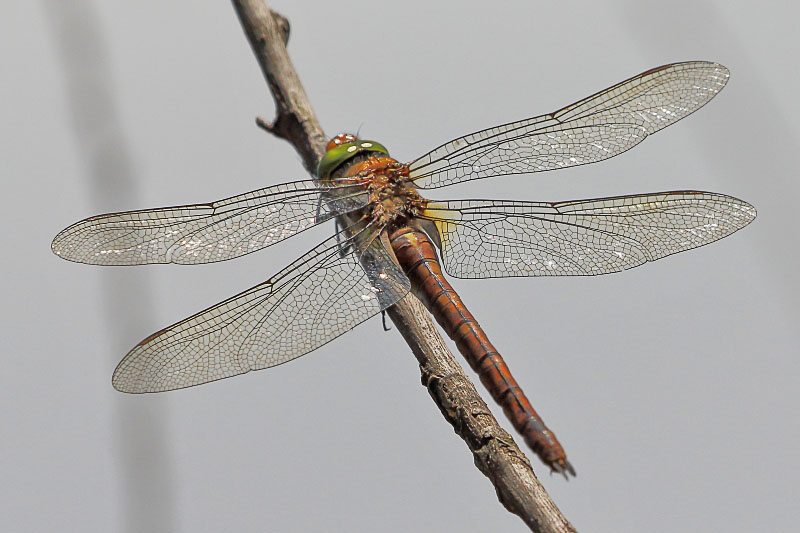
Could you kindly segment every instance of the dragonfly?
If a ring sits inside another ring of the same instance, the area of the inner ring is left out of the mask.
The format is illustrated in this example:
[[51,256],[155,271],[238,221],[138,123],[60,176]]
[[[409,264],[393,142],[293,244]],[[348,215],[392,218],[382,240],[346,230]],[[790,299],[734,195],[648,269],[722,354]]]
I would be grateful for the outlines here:
[[497,176],[548,171],[601,161],[622,153],[707,104],[726,85],[730,72],[721,64],[697,61],[670,64],[651,69],[556,111],[475,132],[453,140],[406,164],[393,159],[384,145],[343,133],[330,140],[314,179],[284,183],[214,202],[98,215],[76,223],[59,232],[51,244],[53,252],[66,260],[97,265],[200,264],[228,260],[263,249],[331,219],[336,221],[334,234],[266,281],[145,338],[123,358],[113,373],[112,384],[117,390],[130,393],[149,393],[180,389],[282,364],[315,350],[413,293],[422,301],[460,351],[529,446],[549,468],[566,476],[576,474],[560,442],[534,409],[497,350],[442,272],[458,279],[553,276],[590,276],[619,272],[721,239],[746,226],[756,217],[755,207],[739,199],[719,193],[684,190],[557,202],[486,200],[435,201],[422,197],[421,191]]

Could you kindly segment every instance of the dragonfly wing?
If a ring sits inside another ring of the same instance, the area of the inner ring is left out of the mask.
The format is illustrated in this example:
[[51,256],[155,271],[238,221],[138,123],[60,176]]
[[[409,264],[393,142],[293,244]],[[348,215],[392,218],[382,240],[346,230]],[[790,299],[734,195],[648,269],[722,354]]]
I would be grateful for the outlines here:
[[138,393],[163,391],[192,386],[284,363],[314,350],[395,303],[409,291],[411,284],[383,246],[374,227],[368,226],[353,238],[339,241],[336,237],[328,239],[269,280],[163,330],[142,341],[119,364],[111,380],[115,388],[124,392]]
[[434,221],[440,233],[444,268],[451,275],[462,278],[483,278],[525,276],[596,275],[622,271],[679,252],[708,244],[741,229],[755,218],[756,210],[746,202],[720,194],[690,191],[678,191],[555,203],[475,200],[431,202],[422,216]]
[[212,203],[114,213],[91,217],[68,227],[57,235],[51,245],[54,253],[68,260],[95,265],[134,265],[160,263],[198,264],[227,260],[264,248],[338,215],[363,207],[369,200],[365,189],[355,185],[326,187],[313,180],[305,180],[268,187]]
[[642,141],[646,136],[670,125],[700,108],[718,93],[727,83],[729,71],[721,64],[705,62],[688,62],[667,65],[650,70],[552,113],[487,129],[450,141],[409,164],[410,176],[419,188],[435,188],[486,177],[544,171],[596,162],[618,155]]

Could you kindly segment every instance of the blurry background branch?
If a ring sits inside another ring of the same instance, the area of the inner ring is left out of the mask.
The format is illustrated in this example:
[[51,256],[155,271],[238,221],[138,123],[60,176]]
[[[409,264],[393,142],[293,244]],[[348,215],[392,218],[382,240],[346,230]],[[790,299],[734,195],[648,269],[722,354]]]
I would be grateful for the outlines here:
[[[530,463],[509,434],[501,428],[443,341],[426,310],[414,296],[410,294],[387,311],[420,363],[422,380],[442,413],[468,445],[474,456],[475,464],[494,484],[499,500],[511,512],[518,515],[533,531],[550,532],[575,531],[547,494],[533,472]],[[291,143],[301,156],[305,167],[313,176],[318,162],[324,154],[327,138],[319,124],[286,50],[289,31],[288,20],[268,8],[262,0],[233,0],[234,7],[268,84],[276,104],[276,118],[271,123],[259,117],[257,122],[259,126]]]
[[[108,44],[103,34],[101,23],[92,1],[49,2],[44,10],[57,46],[77,150],[87,179],[92,211],[101,212],[122,198],[131,205],[139,205],[141,194],[135,175],[133,160],[124,133],[126,129],[115,96],[112,67],[106,54]],[[113,478],[119,480],[121,490],[122,530],[132,532],[146,531],[152,533],[176,530],[173,463],[166,433],[168,413],[166,396],[146,401],[114,393],[114,446],[111,452],[120,471]],[[97,273],[101,280],[103,298],[101,306],[107,340],[115,348],[109,351],[115,365],[130,343],[130,331],[149,331],[155,306],[148,272],[143,270],[127,271],[105,269]]]

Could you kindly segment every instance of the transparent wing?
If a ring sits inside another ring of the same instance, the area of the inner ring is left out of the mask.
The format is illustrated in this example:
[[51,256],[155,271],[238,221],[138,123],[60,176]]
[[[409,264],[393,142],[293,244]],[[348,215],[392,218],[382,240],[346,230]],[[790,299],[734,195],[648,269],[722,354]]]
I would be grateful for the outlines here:
[[304,180],[268,187],[212,203],[114,213],[91,217],[70,226],[57,235],[52,244],[52,250],[61,257],[72,261],[100,265],[134,265],[158,263],[199,264],[226,260],[244,255],[271,245],[342,213],[363,207],[369,200],[365,189],[357,185],[324,186],[313,180]]
[[463,278],[481,278],[527,276],[596,275],[622,271],[679,252],[711,243],[744,227],[756,217],[756,210],[746,202],[720,194],[690,191],[679,191],[553,203],[471,200],[430,203],[422,216],[435,221],[440,233],[444,269],[453,276]]
[[351,238],[337,242],[336,236],[328,239],[269,280],[163,330],[142,341],[120,362],[112,378],[113,386],[120,391],[133,393],[156,392],[187,387],[281,364],[314,350],[395,303],[409,291],[410,283],[376,236],[378,231],[373,224]]
[[435,188],[470,180],[502,175],[544,171],[591,163],[618,155],[642,141],[646,136],[672,124],[703,106],[725,86],[730,72],[721,64],[705,62],[687,62],[667,65],[650,70],[555,112],[473,133],[445,144],[409,164],[410,176],[420,188]]

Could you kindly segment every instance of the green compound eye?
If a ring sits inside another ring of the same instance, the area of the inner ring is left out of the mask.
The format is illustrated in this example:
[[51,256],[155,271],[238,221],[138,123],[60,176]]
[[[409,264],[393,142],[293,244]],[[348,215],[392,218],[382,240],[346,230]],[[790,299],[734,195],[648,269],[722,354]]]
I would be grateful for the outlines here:
[[366,140],[358,140],[358,141],[346,143],[336,146],[328,150],[318,165],[317,174],[320,179],[329,179],[332,173],[344,163],[359,153],[370,152],[380,152],[389,155],[388,150],[381,144],[374,141]]

